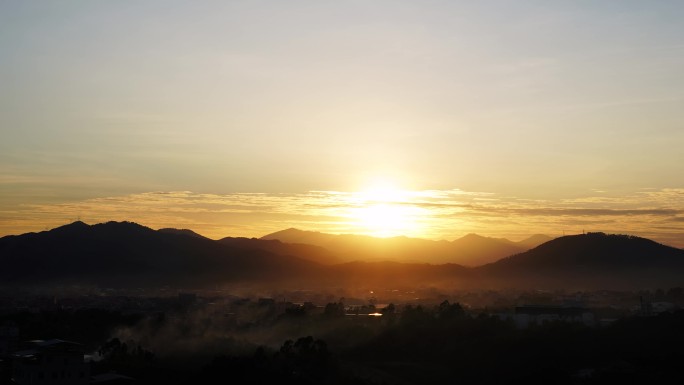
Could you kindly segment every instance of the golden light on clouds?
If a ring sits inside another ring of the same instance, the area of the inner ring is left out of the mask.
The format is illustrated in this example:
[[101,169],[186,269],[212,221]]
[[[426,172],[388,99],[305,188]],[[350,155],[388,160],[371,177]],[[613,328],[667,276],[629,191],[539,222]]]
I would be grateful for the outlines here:
[[0,234],[17,234],[30,231],[40,231],[68,223],[79,218],[88,223],[111,221],[134,221],[153,228],[171,227],[192,229],[211,238],[230,236],[257,237],[290,227],[332,233],[352,233],[379,236],[404,236],[452,240],[471,232],[483,235],[519,239],[535,233],[542,233],[554,236],[592,231],[638,235],[654,239],[667,244],[684,247],[684,189],[646,189],[628,194],[611,196],[607,193],[596,193],[571,199],[543,200],[502,196],[490,193],[458,190],[403,190],[392,187],[351,192],[337,191],[313,191],[296,194],[240,193],[228,194],[205,194],[186,191],[172,192],[152,192],[83,200],[75,202],[54,204],[28,204],[0,207]]

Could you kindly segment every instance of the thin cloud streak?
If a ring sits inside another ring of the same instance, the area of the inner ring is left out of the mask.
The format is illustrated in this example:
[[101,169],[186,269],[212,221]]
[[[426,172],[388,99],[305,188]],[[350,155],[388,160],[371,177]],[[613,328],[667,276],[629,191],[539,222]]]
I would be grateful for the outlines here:
[[684,247],[684,189],[669,189],[638,191],[624,196],[591,196],[560,200],[535,200],[504,196],[483,192],[469,192],[455,189],[446,190],[404,191],[385,202],[364,192],[314,191],[297,194],[242,193],[224,194],[195,193],[190,191],[161,191],[90,199],[54,204],[26,204],[15,206],[0,206],[0,234],[17,234],[48,229],[80,219],[90,223],[109,221],[133,221],[155,228],[170,227],[189,228],[212,238],[231,236],[254,237],[291,227],[333,233],[370,233],[359,224],[358,211],[373,205],[382,204],[406,213],[405,220],[413,222],[406,236],[452,240],[471,232],[483,235],[519,239],[535,233],[544,233],[554,236],[592,231],[641,235],[678,247]]

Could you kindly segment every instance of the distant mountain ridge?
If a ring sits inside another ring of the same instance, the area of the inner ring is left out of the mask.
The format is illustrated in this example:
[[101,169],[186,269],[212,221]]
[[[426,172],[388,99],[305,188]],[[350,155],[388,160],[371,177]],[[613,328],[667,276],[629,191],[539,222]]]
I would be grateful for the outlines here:
[[394,261],[439,264],[452,263],[468,266],[476,266],[490,263],[505,257],[525,251],[553,238],[539,234],[519,242],[515,242],[502,238],[490,238],[474,234],[470,234],[453,241],[437,241],[405,237],[377,238],[369,236],[348,234],[337,235],[290,228],[263,236],[261,240],[279,240],[286,243],[297,243],[315,245],[326,249],[338,256],[340,260],[348,262],[355,261]]
[[[596,233],[559,237],[528,250],[479,267],[466,267],[456,264],[435,264],[376,260],[332,263],[338,256],[329,249],[307,244],[290,244],[279,241],[248,238],[226,238],[217,241],[205,238],[189,230],[164,229],[156,231],[131,222],[111,222],[93,225],[76,222],[48,231],[0,238],[0,287],[15,285],[23,286],[77,284],[111,287],[200,287],[230,284],[305,287],[378,287],[389,288],[445,285],[450,288],[467,288],[620,289],[635,289],[684,286],[684,250],[666,246],[644,238]],[[414,240],[402,237],[391,239],[391,244],[369,237],[358,237],[362,247],[377,253],[412,252],[425,245],[428,251],[416,256],[416,260],[441,247],[448,249],[456,242],[491,244],[491,239],[474,235],[469,235],[453,242]],[[324,235],[324,239],[347,242],[357,236]],[[309,237],[313,235],[296,231],[296,235]]]
[[541,234],[535,234],[527,238],[515,243],[526,249],[532,249],[542,244],[550,241],[554,239],[554,238],[547,235]]

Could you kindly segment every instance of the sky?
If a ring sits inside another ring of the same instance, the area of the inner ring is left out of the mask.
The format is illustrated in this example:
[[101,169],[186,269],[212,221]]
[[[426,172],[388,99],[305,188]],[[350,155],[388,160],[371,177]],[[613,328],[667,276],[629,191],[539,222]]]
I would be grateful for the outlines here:
[[45,230],[80,218],[89,223],[111,220],[132,220],[153,227],[188,227],[211,237],[258,236],[289,227],[320,231],[453,239],[472,232],[515,239],[536,233],[556,235],[593,231],[635,234],[684,248],[684,69],[684,3],[677,1],[251,1],[0,1],[0,235]]

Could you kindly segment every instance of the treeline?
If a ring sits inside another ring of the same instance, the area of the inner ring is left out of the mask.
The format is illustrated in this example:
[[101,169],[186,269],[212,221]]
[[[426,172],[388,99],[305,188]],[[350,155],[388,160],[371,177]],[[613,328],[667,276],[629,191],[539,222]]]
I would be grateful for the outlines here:
[[[684,356],[684,310],[651,317],[632,317],[619,320],[608,326],[593,328],[581,324],[556,321],[533,326],[525,330],[517,329],[513,323],[488,314],[468,315],[460,305],[446,301],[435,307],[406,306],[401,313],[388,310],[382,317],[354,319],[341,315],[339,304],[331,304],[328,309],[316,322],[336,326],[333,330],[321,338],[317,336],[298,337],[284,342],[280,348],[257,347],[252,354],[220,354],[192,373],[192,378],[208,383],[267,384],[273,383],[294,384],[515,384],[596,384],[641,381],[651,383],[682,383],[684,375],[679,368]],[[188,384],[178,374],[171,379],[164,375],[181,369],[149,361],[148,372],[138,366],[137,375],[147,383],[156,377]],[[335,350],[325,341],[329,338],[332,342],[340,339],[355,341],[351,346],[335,342]]]
[[474,384],[593,384],[616,383],[684,383],[684,372],[680,370],[684,357],[684,310],[651,317],[632,317],[621,319],[606,327],[588,327],[582,324],[557,321],[535,325],[525,330],[517,329],[513,323],[485,314],[470,316],[456,312],[444,312],[444,306],[440,311],[431,311],[420,307],[405,310],[400,318],[375,337],[344,354],[345,359],[393,374],[407,383],[420,384],[424,383],[437,384],[463,383]]
[[[684,310],[651,317],[626,317],[604,327],[588,327],[578,323],[548,322],[521,330],[512,323],[489,314],[469,314],[458,304],[445,301],[435,306],[405,306],[400,313],[394,305],[384,309],[381,316],[347,316],[341,303],[329,303],[322,314],[306,316],[296,313],[285,314],[260,325],[251,327],[229,344],[218,345],[214,328],[201,329],[205,319],[192,323],[178,323],[179,314],[161,315],[151,318],[101,310],[48,312],[36,314],[24,313],[0,318],[1,322],[16,322],[24,339],[43,338],[65,338],[95,346],[99,358],[92,366],[93,374],[114,371],[137,379],[137,383],[181,384],[200,383],[271,384],[519,384],[577,384],[630,383],[684,383],[684,373],[680,369],[684,356]],[[162,334],[164,340],[182,347],[187,336],[193,336],[196,347],[171,353],[160,351],[160,344],[151,347],[142,340],[110,338],[112,331],[125,326],[135,326],[143,322],[145,331],[163,330],[178,326],[178,332]],[[257,331],[274,334],[271,338],[282,338],[278,344],[262,345],[249,340]],[[239,345],[240,349],[216,348]]]

